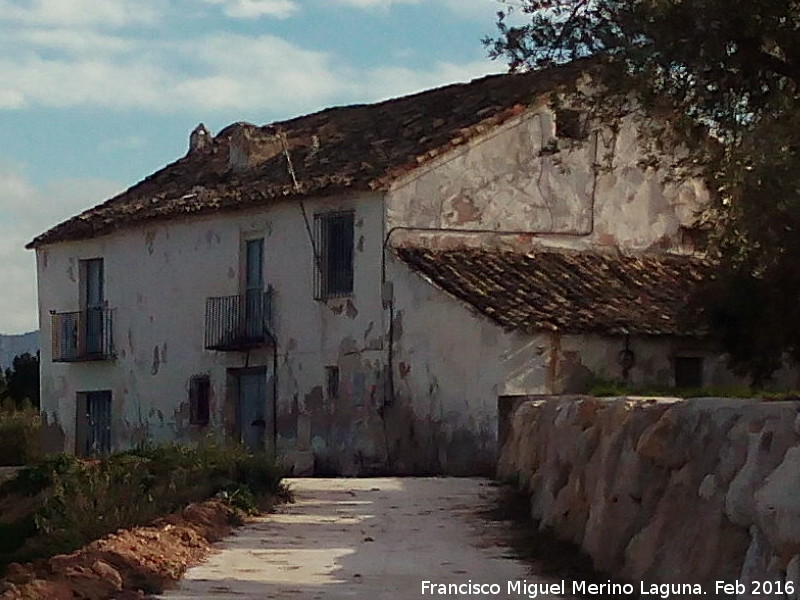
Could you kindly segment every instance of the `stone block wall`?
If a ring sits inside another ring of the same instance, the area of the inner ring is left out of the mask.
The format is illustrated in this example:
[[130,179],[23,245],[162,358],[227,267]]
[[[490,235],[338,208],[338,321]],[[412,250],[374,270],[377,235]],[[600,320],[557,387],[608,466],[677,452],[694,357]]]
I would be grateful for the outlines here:
[[514,480],[531,495],[531,516],[591,556],[597,569],[633,582],[660,583],[698,583],[713,591],[714,581],[787,581],[800,581],[800,403],[717,398],[675,399],[572,397],[535,397],[521,403],[513,415],[499,463],[499,478]]

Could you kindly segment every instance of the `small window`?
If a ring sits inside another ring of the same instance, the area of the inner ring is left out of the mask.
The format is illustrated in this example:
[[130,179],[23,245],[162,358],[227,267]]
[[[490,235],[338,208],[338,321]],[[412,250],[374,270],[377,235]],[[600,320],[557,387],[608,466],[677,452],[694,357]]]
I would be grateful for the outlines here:
[[709,232],[697,227],[680,227],[681,241],[681,246],[689,251],[696,252],[703,252],[709,247]]
[[339,368],[336,366],[325,366],[326,376],[326,390],[328,399],[335,399],[339,397],[339,391],[340,377]]
[[580,112],[576,110],[561,109],[556,111],[556,136],[561,139],[586,140],[587,136]]
[[210,378],[206,375],[192,377],[190,381],[190,424],[203,427],[208,425],[210,420]]
[[317,255],[315,259],[315,295],[317,299],[324,299],[352,295],[353,284],[354,212],[336,212],[332,213],[319,214],[315,216],[315,248]]
[[703,357],[676,357],[674,360],[674,365],[675,387],[680,389],[695,388],[701,388],[703,385]]

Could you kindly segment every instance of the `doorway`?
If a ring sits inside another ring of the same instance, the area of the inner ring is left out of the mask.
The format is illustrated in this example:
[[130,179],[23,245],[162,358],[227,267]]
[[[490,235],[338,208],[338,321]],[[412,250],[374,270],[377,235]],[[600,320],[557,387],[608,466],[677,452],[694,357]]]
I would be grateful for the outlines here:
[[274,424],[275,408],[271,377],[268,377],[266,368],[234,370],[232,374],[235,379],[236,397],[236,431],[239,440],[249,452],[269,451],[274,452],[275,447]]
[[77,399],[76,438],[76,455],[84,457],[94,457],[108,455],[111,450],[111,391],[93,391],[79,393]]

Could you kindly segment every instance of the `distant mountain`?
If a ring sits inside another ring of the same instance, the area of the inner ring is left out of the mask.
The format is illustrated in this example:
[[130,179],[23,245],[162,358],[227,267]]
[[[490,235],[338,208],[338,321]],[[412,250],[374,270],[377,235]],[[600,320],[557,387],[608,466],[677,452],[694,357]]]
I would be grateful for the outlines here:
[[28,352],[35,355],[39,348],[39,331],[34,331],[28,333],[16,335],[8,335],[0,334],[0,368],[4,369],[10,367],[15,356]]

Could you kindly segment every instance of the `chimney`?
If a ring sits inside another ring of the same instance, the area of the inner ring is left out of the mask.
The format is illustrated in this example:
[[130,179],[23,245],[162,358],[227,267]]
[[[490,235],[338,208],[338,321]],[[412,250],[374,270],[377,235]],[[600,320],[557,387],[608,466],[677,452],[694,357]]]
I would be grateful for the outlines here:
[[212,138],[211,134],[202,122],[190,133],[189,148],[190,152],[208,147],[211,144]]
[[241,172],[269,160],[283,153],[283,141],[279,134],[273,134],[267,133],[252,125],[242,124],[232,131],[229,141],[229,168],[234,172]]

